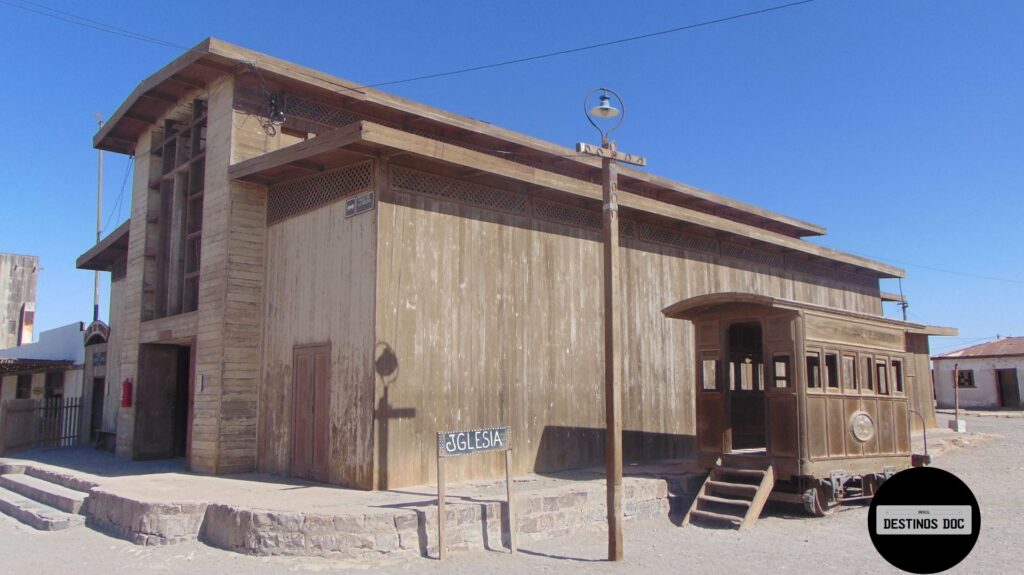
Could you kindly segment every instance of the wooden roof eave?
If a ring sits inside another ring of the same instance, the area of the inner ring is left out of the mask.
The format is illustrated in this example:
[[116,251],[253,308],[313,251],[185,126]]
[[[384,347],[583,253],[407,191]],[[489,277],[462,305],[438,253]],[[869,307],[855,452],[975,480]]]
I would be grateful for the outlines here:
[[[244,63],[254,63],[267,78],[318,90],[322,92],[356,101],[357,105],[406,114],[410,120],[420,119],[464,131],[482,138],[494,140],[496,146],[510,144],[548,155],[550,160],[597,169],[601,167],[599,159],[578,155],[573,150],[478,120],[452,113],[370,88],[324,73],[234,45],[211,37],[204,40],[175,60],[139,84],[94,138],[94,147],[120,153],[134,153],[135,130],[126,129],[124,124],[131,121],[130,113],[141,100],[149,100],[155,111],[173,106],[173,92],[167,87],[183,80],[179,76],[190,67],[213,66],[226,70]],[[721,213],[731,219],[741,216],[752,218],[758,226],[776,229],[786,235],[796,238],[826,234],[825,228],[661,177],[623,165],[619,176],[625,180],[631,179],[710,204],[721,209]]]
[[105,238],[76,259],[76,268],[100,271],[111,271],[114,263],[122,256],[127,253],[129,240],[130,220],[127,220]]
[[[370,122],[360,121],[309,140],[232,165],[229,169],[229,178],[271,185],[283,182],[272,177],[275,171],[290,163],[301,162],[316,162],[335,150],[357,144],[400,151],[461,168],[472,168],[501,178],[598,201],[603,195],[599,185],[543,170]],[[620,191],[619,198],[621,207],[673,219],[810,256],[842,263],[867,270],[879,277],[903,277],[903,270],[885,264],[810,243],[776,232],[642,196]]]

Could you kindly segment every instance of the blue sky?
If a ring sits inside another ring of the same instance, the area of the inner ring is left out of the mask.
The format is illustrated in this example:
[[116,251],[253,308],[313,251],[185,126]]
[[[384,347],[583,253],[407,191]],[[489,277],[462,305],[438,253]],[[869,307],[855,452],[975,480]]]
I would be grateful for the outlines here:
[[[581,96],[596,86],[611,86],[625,98],[629,115],[616,136],[620,149],[645,155],[655,173],[827,227],[829,235],[812,241],[905,267],[910,320],[959,327],[961,338],[933,338],[933,350],[951,349],[998,334],[1024,335],[1024,253],[1019,239],[1024,202],[1024,3],[1009,0],[980,2],[819,0],[805,5],[679,33],[507,67],[386,87],[396,94],[565,145],[597,138],[581,113]],[[95,241],[96,152],[90,148],[97,112],[108,117],[138,83],[182,51],[113,35],[11,7],[41,5],[189,47],[210,35],[361,83],[371,84],[495,62],[652,32],[786,3],[782,0],[655,2],[317,2],[88,2],[3,0],[0,4],[0,32],[5,41],[7,75],[0,97],[7,127],[0,141],[0,204],[5,215],[0,251],[40,255],[37,327],[44,329],[91,318],[92,274],[74,269],[74,260]],[[125,157],[105,153],[105,232],[128,217],[127,197],[114,209],[128,165]],[[883,290],[898,291],[896,280],[884,280]],[[101,317],[106,317],[105,281]]]

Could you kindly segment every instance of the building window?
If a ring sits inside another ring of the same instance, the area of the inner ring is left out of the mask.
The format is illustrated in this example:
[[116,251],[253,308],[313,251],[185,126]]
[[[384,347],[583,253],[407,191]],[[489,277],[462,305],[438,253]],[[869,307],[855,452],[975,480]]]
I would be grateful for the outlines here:
[[789,355],[779,354],[773,357],[773,384],[776,389],[783,389],[790,387],[790,359]]
[[47,398],[59,398],[63,396],[64,388],[64,372],[60,371],[61,372],[47,372],[45,380],[44,397]]
[[862,390],[868,392],[873,392],[874,388],[873,377],[874,370],[873,359],[870,357],[865,357],[864,360],[865,369],[863,371],[864,380],[863,381]]
[[32,374],[22,374],[18,375],[16,389],[16,399],[31,399],[32,379]]
[[904,378],[902,361],[896,360],[891,361],[892,371],[892,377],[893,375],[892,383],[894,392],[900,394],[904,393]]
[[876,360],[876,378],[878,386],[878,394],[889,395],[888,368],[886,360]]
[[704,352],[702,359],[702,389],[705,391],[718,391],[718,357],[716,352]]
[[821,389],[820,356],[817,352],[808,352],[806,358],[807,380],[807,385],[808,389]]
[[974,375],[973,370],[960,370],[958,373],[957,387],[962,388],[974,388],[976,387],[974,379]]
[[840,386],[839,379],[838,354],[833,353],[826,353],[825,358],[826,385],[828,388],[838,390]]
[[844,385],[847,390],[856,391],[857,389],[856,366],[856,357],[848,355],[843,355],[843,375]]

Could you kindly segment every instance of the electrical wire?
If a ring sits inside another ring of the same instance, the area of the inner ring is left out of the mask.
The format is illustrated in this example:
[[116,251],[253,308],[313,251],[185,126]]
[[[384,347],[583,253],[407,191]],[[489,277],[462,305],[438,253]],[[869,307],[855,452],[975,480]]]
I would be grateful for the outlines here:
[[[126,166],[120,191],[117,198],[112,206],[107,218],[106,223],[100,228],[105,233],[113,221],[119,221],[121,212],[122,201],[126,187],[126,185],[131,168],[134,162],[134,156],[130,156]],[[117,214],[117,220],[113,220],[115,209]]]
[[[800,0],[789,3],[746,12],[658,31],[581,46],[481,65],[364,85],[359,88],[374,88],[462,74],[524,63],[628,43],[690,30],[795,7],[813,2],[816,0]],[[22,0],[18,3],[8,0],[0,0],[0,4],[96,30],[165,47],[188,50],[185,46],[59,10],[27,0]],[[360,89],[335,83],[339,88],[358,92]]]
[[979,279],[1016,284],[1024,284],[1024,280],[997,277],[940,268],[882,257],[865,254],[861,254],[863,257],[895,264],[925,269],[932,271],[957,275]]

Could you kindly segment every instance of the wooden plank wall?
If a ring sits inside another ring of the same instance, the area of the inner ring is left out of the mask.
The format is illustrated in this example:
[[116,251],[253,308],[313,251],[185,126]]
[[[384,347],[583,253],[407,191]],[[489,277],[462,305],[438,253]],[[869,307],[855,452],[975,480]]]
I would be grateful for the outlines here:
[[330,342],[330,483],[372,489],[374,392],[373,357],[374,296],[376,257],[376,210],[346,219],[344,200],[320,208],[271,225],[267,230],[265,301],[263,308],[263,380],[260,396],[259,469],[265,472],[288,475],[291,451],[293,350],[295,346]]
[[[125,275],[123,280],[118,317],[111,316],[112,337],[116,338],[107,362],[116,363],[116,367],[108,368],[118,383],[128,378],[137,384],[139,342],[144,290],[154,287],[146,285],[145,279],[147,240],[147,215],[149,211],[149,178],[153,172],[158,173],[160,159],[148,153],[152,144],[152,131],[145,131],[137,142],[136,149],[141,151],[136,159],[132,187],[130,232]],[[119,457],[131,457],[133,453],[135,407],[122,408],[119,396],[115,402],[107,403],[107,418],[113,410],[116,420],[115,424],[117,431],[116,452]],[[112,298],[116,295],[112,289]]]
[[261,312],[264,259],[266,191],[260,186],[232,182],[227,175],[229,164],[240,159],[237,150],[244,148],[248,130],[233,130],[234,80],[227,76],[213,85],[209,93],[202,245],[199,290],[199,321],[196,346],[196,383],[193,394],[192,469],[212,473],[230,473],[254,470],[256,465],[257,414],[262,316]]
[[[435,475],[435,431],[509,424],[513,432],[515,473],[550,470],[599,463],[603,460],[603,414],[601,350],[601,252],[597,233],[443,202],[422,196],[398,193],[392,203],[380,203],[377,304],[377,342],[392,349],[398,368],[387,384],[378,376],[377,402],[386,401],[400,416],[376,418],[380,452],[378,486],[397,487],[431,482]],[[684,255],[676,249],[624,241],[622,264],[625,441],[627,458],[681,455],[691,450],[694,432],[693,395],[693,333],[689,322],[664,319],[660,309],[685,298],[722,291],[749,291],[857,311],[880,312],[879,296],[863,289],[845,290],[840,282],[813,282],[801,274],[699,254]],[[482,456],[462,460],[448,470],[454,481],[500,475],[501,458]]]

